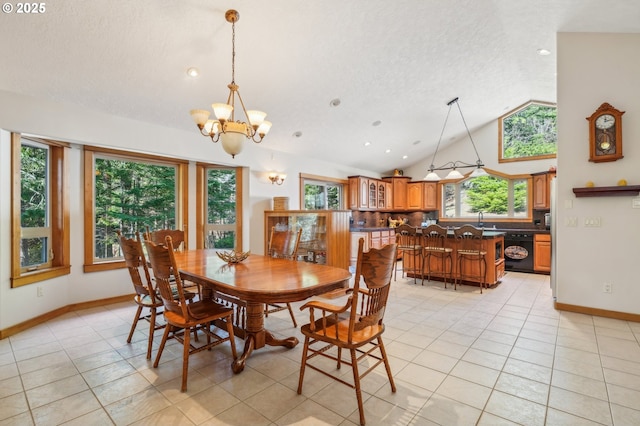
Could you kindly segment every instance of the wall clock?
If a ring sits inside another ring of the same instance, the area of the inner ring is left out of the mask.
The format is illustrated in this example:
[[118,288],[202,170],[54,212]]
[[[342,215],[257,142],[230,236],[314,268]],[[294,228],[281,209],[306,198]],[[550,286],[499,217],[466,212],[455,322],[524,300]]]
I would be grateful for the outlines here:
[[614,161],[623,158],[622,145],[622,115],[626,112],[618,110],[607,103],[603,103],[591,116],[586,118],[589,123],[589,161],[596,162],[603,162]]

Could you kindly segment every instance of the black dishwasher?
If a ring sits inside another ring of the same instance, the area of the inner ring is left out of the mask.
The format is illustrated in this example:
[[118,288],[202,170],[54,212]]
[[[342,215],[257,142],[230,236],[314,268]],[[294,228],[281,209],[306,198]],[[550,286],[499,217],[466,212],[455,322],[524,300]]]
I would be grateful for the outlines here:
[[507,232],[504,238],[505,247],[504,252],[505,266],[505,270],[509,271],[528,272],[534,272],[533,267],[533,246],[533,234],[525,232]]

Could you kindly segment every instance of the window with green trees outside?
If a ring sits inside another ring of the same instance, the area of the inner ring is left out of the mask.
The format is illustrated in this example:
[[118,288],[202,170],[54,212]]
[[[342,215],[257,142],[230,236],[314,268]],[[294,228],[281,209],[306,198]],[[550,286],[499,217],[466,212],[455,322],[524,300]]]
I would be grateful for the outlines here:
[[555,158],[557,150],[557,140],[556,105],[538,102],[530,102],[521,106],[499,118],[499,162],[521,161],[548,158]]
[[489,171],[489,175],[460,180],[456,182],[444,183],[442,192],[444,209],[443,207],[442,218],[461,219],[476,219],[481,212],[485,220],[518,219],[527,219],[530,215],[529,196],[530,178],[517,176],[515,177],[493,174]]

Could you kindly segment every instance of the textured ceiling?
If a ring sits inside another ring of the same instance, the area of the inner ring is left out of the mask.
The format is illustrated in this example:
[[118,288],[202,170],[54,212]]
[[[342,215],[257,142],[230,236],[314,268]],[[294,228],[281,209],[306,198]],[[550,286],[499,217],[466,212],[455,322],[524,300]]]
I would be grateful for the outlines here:
[[[226,100],[231,74],[231,25],[224,20],[224,12],[232,7],[241,13],[236,28],[236,79],[247,108],[265,110],[274,127],[263,143],[269,148],[384,173],[396,167],[406,167],[434,152],[447,110],[446,102],[458,96],[466,121],[472,131],[528,100],[556,102],[555,69],[556,32],[640,32],[640,2],[636,0],[338,0],[309,1],[281,0],[258,1],[166,0],[59,0],[46,3],[46,13],[37,15],[0,14],[0,89],[79,105],[117,115],[197,132],[188,111]],[[451,115],[442,143],[463,135],[464,128],[458,114]],[[202,75],[195,79],[187,76],[185,70],[196,66]],[[551,56],[538,56],[538,48],[550,49]],[[338,107],[329,106],[334,97],[342,101]]]

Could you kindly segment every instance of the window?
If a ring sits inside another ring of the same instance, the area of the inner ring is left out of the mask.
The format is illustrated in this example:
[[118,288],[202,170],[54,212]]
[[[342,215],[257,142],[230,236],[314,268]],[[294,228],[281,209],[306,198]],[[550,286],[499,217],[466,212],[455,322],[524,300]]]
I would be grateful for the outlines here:
[[237,221],[238,175],[237,170],[232,168],[221,168],[210,166],[201,166],[205,178],[204,193],[200,195],[205,201],[206,211],[203,234],[204,248],[233,249],[238,248]]
[[181,198],[186,192],[181,185],[186,185],[186,163],[155,157],[89,148],[85,149],[85,188],[90,188],[85,193],[85,271],[109,269],[120,266],[122,259],[116,231],[129,236],[138,232],[143,233],[148,229],[182,229],[184,203]]
[[70,273],[69,250],[69,208],[68,197],[65,191],[67,177],[65,167],[65,150],[69,147],[65,143],[50,141],[40,138],[12,134],[12,149],[13,187],[20,190],[13,193],[12,204],[12,287],[17,287]]
[[524,161],[556,157],[557,145],[556,105],[537,102],[529,102],[499,118],[499,162]]
[[307,210],[339,210],[345,208],[344,191],[346,185],[348,181],[318,176],[306,175],[301,175],[301,191],[302,209]]
[[442,219],[471,219],[475,222],[479,218],[481,212],[484,220],[528,220],[531,216],[530,196],[531,180],[530,176],[510,176],[487,170],[489,175],[472,178],[468,178],[455,182],[443,183],[443,207]]

